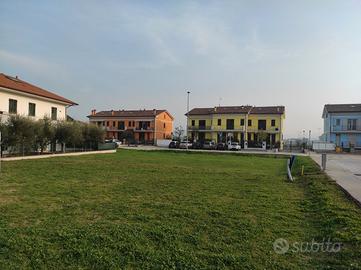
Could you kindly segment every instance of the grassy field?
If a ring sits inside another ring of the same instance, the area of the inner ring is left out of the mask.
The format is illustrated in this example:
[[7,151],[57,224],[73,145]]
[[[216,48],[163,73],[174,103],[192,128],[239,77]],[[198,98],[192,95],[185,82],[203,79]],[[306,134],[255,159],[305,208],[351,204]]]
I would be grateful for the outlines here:
[[[361,269],[361,212],[318,168],[309,158],[299,158],[293,171],[297,176],[301,166],[305,165],[305,177],[298,176],[294,183],[287,182],[285,170],[286,159],[280,158],[230,155],[162,152],[147,152],[122,150],[115,154],[31,160],[4,163],[0,184],[0,269],[34,268],[63,269],[115,269],[119,268],[136,269],[144,268],[183,269],[221,268],[242,269],[317,269],[328,268]],[[344,243],[339,253],[288,252],[284,254],[274,253],[273,242],[279,238],[287,239],[289,243],[319,241],[327,238]]]

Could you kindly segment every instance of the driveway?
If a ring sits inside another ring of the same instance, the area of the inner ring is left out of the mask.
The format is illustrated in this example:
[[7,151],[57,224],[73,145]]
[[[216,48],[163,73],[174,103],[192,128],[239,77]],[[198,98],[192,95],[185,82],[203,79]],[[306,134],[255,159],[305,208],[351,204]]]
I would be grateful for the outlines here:
[[[343,188],[355,199],[361,204],[361,155],[345,154],[327,154],[326,173],[333,179]],[[311,156],[318,164],[321,164],[321,155],[312,153]]]

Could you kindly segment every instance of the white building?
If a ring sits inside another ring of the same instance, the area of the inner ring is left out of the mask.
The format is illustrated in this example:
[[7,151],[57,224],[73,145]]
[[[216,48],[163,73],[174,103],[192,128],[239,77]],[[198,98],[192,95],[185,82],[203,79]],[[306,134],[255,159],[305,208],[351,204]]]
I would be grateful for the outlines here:
[[61,96],[43,89],[21,80],[17,77],[13,77],[0,73],[0,120],[4,120],[8,115],[15,114],[32,117],[35,119],[40,119],[46,116],[54,120],[66,120],[67,114],[67,109],[71,106],[78,104]]

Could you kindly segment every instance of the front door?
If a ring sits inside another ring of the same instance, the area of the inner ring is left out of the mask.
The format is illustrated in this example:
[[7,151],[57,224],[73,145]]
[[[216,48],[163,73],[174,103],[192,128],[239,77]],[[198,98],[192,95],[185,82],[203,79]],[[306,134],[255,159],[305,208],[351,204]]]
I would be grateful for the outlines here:
[[144,145],[145,141],[145,133],[144,132],[140,132],[139,135],[139,139],[140,143],[143,143]]
[[340,134],[336,134],[336,146],[340,146],[341,145],[341,141]]

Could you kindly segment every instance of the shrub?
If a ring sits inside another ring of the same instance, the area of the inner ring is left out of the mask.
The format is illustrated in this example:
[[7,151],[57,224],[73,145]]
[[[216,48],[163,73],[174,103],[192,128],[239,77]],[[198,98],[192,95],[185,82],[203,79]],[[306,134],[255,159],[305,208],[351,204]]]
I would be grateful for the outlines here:
[[7,148],[10,153],[27,154],[33,152],[38,152],[42,153],[47,150],[54,151],[56,150],[56,144],[61,144],[61,151],[65,151],[66,147],[71,148],[92,149],[96,150],[98,148],[98,144],[104,141],[105,130],[95,125],[76,121],[61,121],[55,122],[46,117],[36,121],[30,118],[21,116],[12,116],[4,123],[0,122],[0,130],[2,133],[2,140],[1,138],[2,149]]

